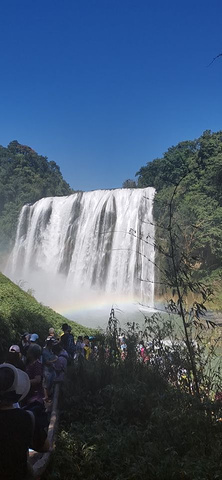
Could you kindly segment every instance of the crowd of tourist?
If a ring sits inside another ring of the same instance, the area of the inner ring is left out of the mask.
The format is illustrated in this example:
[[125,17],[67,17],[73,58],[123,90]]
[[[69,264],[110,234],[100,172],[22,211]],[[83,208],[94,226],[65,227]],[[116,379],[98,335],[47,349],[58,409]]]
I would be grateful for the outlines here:
[[79,336],[75,343],[70,327],[66,324],[62,324],[63,333],[60,337],[56,335],[54,328],[50,328],[43,349],[39,344],[39,334],[24,332],[18,345],[11,345],[6,355],[5,362],[0,365],[0,480],[27,480],[33,476],[30,465],[27,461],[27,453],[30,448],[40,452],[45,452],[49,450],[49,443],[47,437],[49,418],[50,405],[52,401],[54,385],[63,382],[69,360],[76,361],[81,357],[89,360],[91,353],[90,338]]
[[[65,323],[62,326],[62,335],[58,336],[53,327],[50,328],[43,347],[40,347],[38,334],[25,332],[22,336],[18,345],[11,345],[6,355],[5,362],[0,365],[0,480],[29,480],[32,476],[27,459],[28,448],[41,452],[49,451],[49,443],[47,437],[50,407],[53,397],[54,385],[63,382],[68,363],[73,364],[81,362],[96,361],[102,352],[101,358],[109,359],[120,358],[124,361],[129,353],[129,339],[123,333],[119,334],[114,348],[101,342],[94,337],[80,336],[75,340],[69,325]],[[137,360],[141,363],[165,368],[169,364],[170,378],[172,383],[179,385],[188,384],[188,373],[186,369],[174,363],[174,350],[172,345],[168,345],[167,354],[163,349],[163,345],[145,342],[141,339],[136,346]],[[221,392],[217,392],[215,401],[222,401]]]

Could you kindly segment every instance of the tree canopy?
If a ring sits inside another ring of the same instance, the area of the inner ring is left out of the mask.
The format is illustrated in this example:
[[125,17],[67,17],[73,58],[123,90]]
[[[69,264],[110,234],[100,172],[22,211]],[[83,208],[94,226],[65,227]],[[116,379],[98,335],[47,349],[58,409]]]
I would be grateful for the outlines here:
[[124,181],[122,185],[122,188],[136,188],[137,186],[135,181],[131,179],[128,179]]
[[157,241],[166,245],[166,231],[169,225],[169,205],[175,187],[177,192],[174,198],[173,207],[173,221],[176,226],[175,234],[179,245],[193,258],[193,267],[199,274],[204,275],[220,270],[222,261],[222,180],[222,131],[214,133],[208,130],[195,140],[182,142],[170,148],[162,157],[149,162],[137,172],[139,187],[153,186],[157,192],[155,199],[154,212],[157,225]]
[[27,203],[33,203],[44,197],[66,195],[71,194],[73,191],[63,178],[58,165],[53,161],[48,161],[46,157],[37,154],[30,146],[21,145],[16,140],[9,143],[7,149],[0,145],[0,230],[1,234],[0,239],[0,251],[4,251],[13,242],[19,213],[23,205]]

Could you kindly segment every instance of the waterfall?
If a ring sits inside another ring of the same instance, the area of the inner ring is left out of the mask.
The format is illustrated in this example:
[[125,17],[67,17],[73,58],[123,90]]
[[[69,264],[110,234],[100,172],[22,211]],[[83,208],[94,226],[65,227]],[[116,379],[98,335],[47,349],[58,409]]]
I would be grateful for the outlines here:
[[24,205],[19,218],[15,243],[5,273],[13,280],[26,282],[30,288],[34,288],[37,298],[54,307],[58,295],[65,298],[82,296],[86,298],[93,293],[110,297],[124,297],[152,305],[154,298],[154,229],[152,209],[155,191],[152,187],[143,189],[125,189],[103,190],[87,192],[79,192],[69,196],[44,198],[31,205]]

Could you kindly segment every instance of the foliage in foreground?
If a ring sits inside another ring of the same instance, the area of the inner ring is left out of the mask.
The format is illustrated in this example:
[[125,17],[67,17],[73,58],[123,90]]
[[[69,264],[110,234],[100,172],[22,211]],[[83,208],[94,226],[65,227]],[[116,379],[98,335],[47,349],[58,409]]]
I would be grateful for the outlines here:
[[[186,386],[170,381],[171,377],[168,361],[165,369],[162,362],[150,363],[139,362],[132,347],[138,339],[130,330],[128,338],[128,354],[123,361],[114,346],[114,337],[109,332],[104,341],[111,346],[108,357],[101,348],[98,359],[90,362],[80,362],[77,366],[70,367],[61,401],[60,429],[53,461],[50,469],[45,473],[44,480],[105,480],[137,480],[144,478],[151,480],[219,480],[222,475],[222,459],[221,455],[222,441],[222,410],[220,402],[216,402],[204,393],[201,399],[191,394]],[[178,354],[173,361],[179,367],[184,360]],[[161,351],[162,361],[165,353]]]
[[4,353],[8,349],[10,345],[18,343],[20,339],[20,335],[26,331],[31,333],[35,332],[39,334],[40,342],[43,342],[48,334],[49,327],[54,327],[58,333],[60,332],[62,323],[66,322],[72,327],[72,331],[75,337],[81,334],[89,334],[90,330],[74,322],[69,321],[61,315],[55,312],[50,308],[44,306],[37,302],[33,296],[25,292],[6,277],[0,273],[0,360],[2,360]]

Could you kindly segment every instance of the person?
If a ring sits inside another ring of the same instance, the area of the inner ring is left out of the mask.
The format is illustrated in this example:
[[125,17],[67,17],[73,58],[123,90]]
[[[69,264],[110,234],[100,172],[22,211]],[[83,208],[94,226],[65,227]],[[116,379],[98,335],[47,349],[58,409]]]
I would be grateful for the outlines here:
[[0,480],[27,480],[33,477],[28,472],[28,465],[27,461],[28,449],[31,448],[39,452],[47,452],[49,449],[49,443],[46,432],[40,428],[35,422],[34,416],[28,412],[20,408],[14,408],[13,404],[25,398],[30,388],[30,381],[28,375],[23,371],[10,364],[5,363],[0,365]]
[[60,338],[60,340],[61,344],[66,351],[67,351],[68,340],[70,331],[69,327],[67,323],[63,323],[65,324],[62,324],[62,327],[63,333]]
[[89,360],[90,356],[92,352],[92,350],[90,344],[89,336],[87,335],[85,335],[83,339],[84,347],[84,355],[86,360]]
[[83,357],[84,359],[84,347],[83,338],[82,336],[78,336],[76,344],[76,350],[74,356],[74,358],[76,361]]
[[215,395],[215,401],[220,402],[222,402],[222,391],[218,390],[217,391]]
[[120,344],[125,343],[125,335],[122,333],[121,333],[118,338],[119,338],[119,345],[122,345]]
[[63,347],[60,341],[58,343],[54,345],[52,349],[57,358],[56,362],[54,363],[54,367],[56,375],[54,381],[57,382],[63,382],[64,380],[64,376],[67,368],[67,364],[69,356],[67,352]]
[[140,343],[140,354],[142,362],[142,363],[146,363],[149,362],[150,358],[149,356],[143,340],[141,340]]
[[8,353],[6,355],[5,362],[13,365],[21,370],[25,371],[25,367],[24,363],[21,358],[21,356],[20,347],[17,345],[12,345],[9,349]]
[[25,332],[25,333],[21,335],[20,349],[22,357],[22,360],[25,362],[27,354],[28,348],[29,350],[30,342],[30,334],[27,332]]
[[39,335],[35,333],[33,333],[32,335],[31,333],[30,340],[30,344],[36,344],[37,340],[39,339]]
[[74,341],[74,337],[72,333],[71,332],[71,327],[67,324],[63,324],[62,328],[64,332],[60,339],[60,342],[63,347],[67,352],[70,359],[73,359],[76,349],[76,346]]
[[43,404],[43,400],[44,394],[42,383],[43,375],[43,367],[40,361],[42,350],[39,345],[36,344],[29,347],[27,354],[26,372],[28,375],[30,380],[31,386],[29,393],[26,399],[27,404],[31,403],[38,402]]
[[54,363],[56,362],[57,358],[55,354],[52,351],[53,344],[56,342],[54,338],[49,336],[46,340],[46,344],[44,348],[43,349],[42,355],[43,373],[43,385],[45,397],[44,398],[47,403],[48,401],[49,403],[52,392],[53,380],[54,382],[55,376]]
[[74,355],[76,350],[76,346],[74,338],[74,336],[71,332],[71,328],[69,325],[68,329],[69,335],[67,345],[67,352],[69,356],[69,358],[74,358]]
[[55,338],[55,329],[52,327],[50,327],[49,330],[49,335],[47,336],[54,338]]

